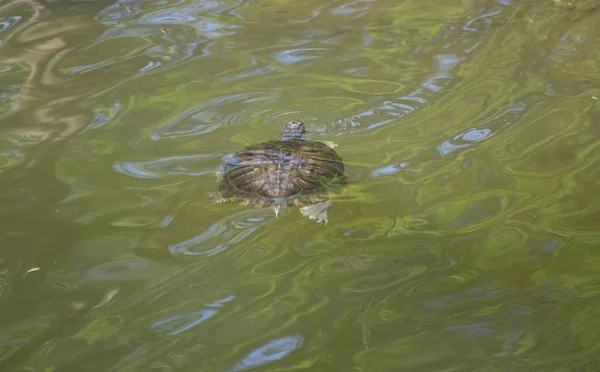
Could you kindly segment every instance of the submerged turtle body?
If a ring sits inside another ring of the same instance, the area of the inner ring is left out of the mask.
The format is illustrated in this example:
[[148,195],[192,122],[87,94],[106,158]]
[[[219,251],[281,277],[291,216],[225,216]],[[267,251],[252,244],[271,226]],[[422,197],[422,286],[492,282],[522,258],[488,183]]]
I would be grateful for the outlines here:
[[227,202],[232,201],[257,207],[274,207],[277,216],[281,209],[287,206],[299,206],[303,215],[320,223],[327,223],[327,213],[332,203],[329,199],[336,194],[344,190],[347,185],[347,180],[344,174],[343,160],[335,150],[332,143],[303,140],[304,124],[296,119],[285,124],[281,131],[281,138],[277,141],[270,141],[248,147],[232,156],[222,167],[219,173],[221,184],[218,192],[211,194],[212,199],[219,202]]

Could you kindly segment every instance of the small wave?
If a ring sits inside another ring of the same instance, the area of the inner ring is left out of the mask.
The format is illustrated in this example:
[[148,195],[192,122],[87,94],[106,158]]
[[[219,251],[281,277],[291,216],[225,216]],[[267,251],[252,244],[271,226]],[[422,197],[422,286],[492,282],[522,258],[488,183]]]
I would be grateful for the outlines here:
[[215,172],[214,168],[195,169],[198,163],[211,159],[219,158],[221,156],[216,154],[202,155],[176,156],[163,158],[155,160],[143,161],[125,161],[121,163],[113,165],[113,169],[118,172],[135,178],[148,179],[164,178],[175,175],[182,175],[197,176]]
[[198,235],[184,241],[169,246],[169,251],[176,256],[201,256],[206,257],[218,254],[226,250],[231,246],[241,242],[259,229],[259,228],[275,218],[272,210],[266,209],[253,209],[241,212],[225,218],[215,223]]
[[231,372],[239,372],[265,365],[274,361],[282,359],[303,346],[304,342],[304,337],[299,334],[288,336],[273,340],[247,354],[239,363],[229,370]]

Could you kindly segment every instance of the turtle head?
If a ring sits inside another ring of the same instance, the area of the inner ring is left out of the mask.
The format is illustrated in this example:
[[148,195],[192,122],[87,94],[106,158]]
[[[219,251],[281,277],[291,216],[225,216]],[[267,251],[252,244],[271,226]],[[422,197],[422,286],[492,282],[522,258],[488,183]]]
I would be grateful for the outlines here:
[[305,127],[302,121],[296,120],[290,120],[281,128],[280,135],[281,141],[286,141],[296,139],[300,139],[305,132]]

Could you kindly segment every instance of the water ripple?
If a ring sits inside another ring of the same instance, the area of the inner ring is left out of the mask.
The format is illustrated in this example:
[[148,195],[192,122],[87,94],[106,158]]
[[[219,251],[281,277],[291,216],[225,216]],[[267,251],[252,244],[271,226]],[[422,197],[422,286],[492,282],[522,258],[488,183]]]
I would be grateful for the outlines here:
[[222,307],[227,303],[235,299],[235,296],[231,295],[211,303],[206,304],[204,305],[210,309],[204,309],[183,314],[174,315],[164,319],[154,322],[151,326],[152,329],[156,329],[160,331],[165,332],[170,336],[177,335],[183,332],[187,331],[209,319],[217,315],[220,311],[215,309]]
[[167,157],[152,161],[125,161],[119,164],[113,165],[113,169],[118,172],[132,177],[144,179],[161,178],[165,178],[172,175],[182,175],[197,176],[215,172],[213,168],[200,170],[195,169],[195,165],[199,162],[204,162],[208,159],[220,158],[218,154],[212,155],[200,155],[178,156]]
[[[593,2],[547,3],[487,0],[434,2],[352,0],[337,2],[135,0],[71,2],[16,0],[0,7],[0,111],[1,216],[8,224],[0,246],[0,288],[8,347],[0,357],[0,369],[76,370],[87,363],[103,370],[395,370],[586,369],[597,351],[595,300],[598,294],[598,203],[594,200],[600,180],[598,59],[593,37],[600,24]],[[335,200],[329,226],[314,225],[295,211],[275,219],[272,210],[211,203],[205,195],[219,186],[212,174],[224,156],[244,146],[274,138],[282,122],[297,118],[305,121],[310,137],[336,141],[352,182],[347,193]],[[48,324],[37,321],[55,310],[37,297],[37,292],[64,302],[106,287],[119,287],[101,305],[35,348],[29,346]],[[24,349],[23,358],[6,369],[2,363]],[[15,314],[33,325],[9,324]]]
[[234,102],[243,104],[246,103],[254,98],[265,99],[260,93],[244,93],[242,94],[223,96],[212,99],[187,110],[176,117],[157,127],[151,135],[151,139],[155,141],[168,138],[176,138],[188,136],[194,136],[209,133],[221,126],[228,124],[241,113],[225,115],[216,110],[220,105],[227,104]]
[[289,355],[294,351],[302,347],[304,343],[304,338],[299,334],[284,337],[273,340],[247,354],[240,362],[230,369],[230,371],[235,372],[243,371],[265,365],[274,361],[282,359]]
[[239,243],[257,231],[260,227],[265,225],[275,217],[272,210],[266,208],[264,209],[252,209],[237,213],[231,216],[225,218],[213,224],[200,234],[181,242],[169,246],[169,251],[176,256],[201,256],[206,257],[218,254],[226,250],[231,246]]
[[289,49],[275,53],[272,55],[275,60],[280,63],[287,65],[291,65],[295,63],[306,61],[313,59],[318,59],[324,56],[327,51],[332,49],[324,48],[300,48],[296,49]]

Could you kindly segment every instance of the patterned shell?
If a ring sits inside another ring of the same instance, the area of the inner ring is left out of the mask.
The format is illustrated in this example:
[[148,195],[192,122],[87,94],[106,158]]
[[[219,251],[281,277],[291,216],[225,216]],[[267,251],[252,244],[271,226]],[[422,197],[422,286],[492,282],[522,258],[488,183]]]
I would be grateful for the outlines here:
[[347,185],[342,158],[330,147],[323,143],[310,141],[271,141],[251,146],[235,154],[225,165],[223,178],[219,191],[221,197],[258,207],[266,207],[274,205],[294,205],[299,206],[325,200],[337,193],[341,192]]

